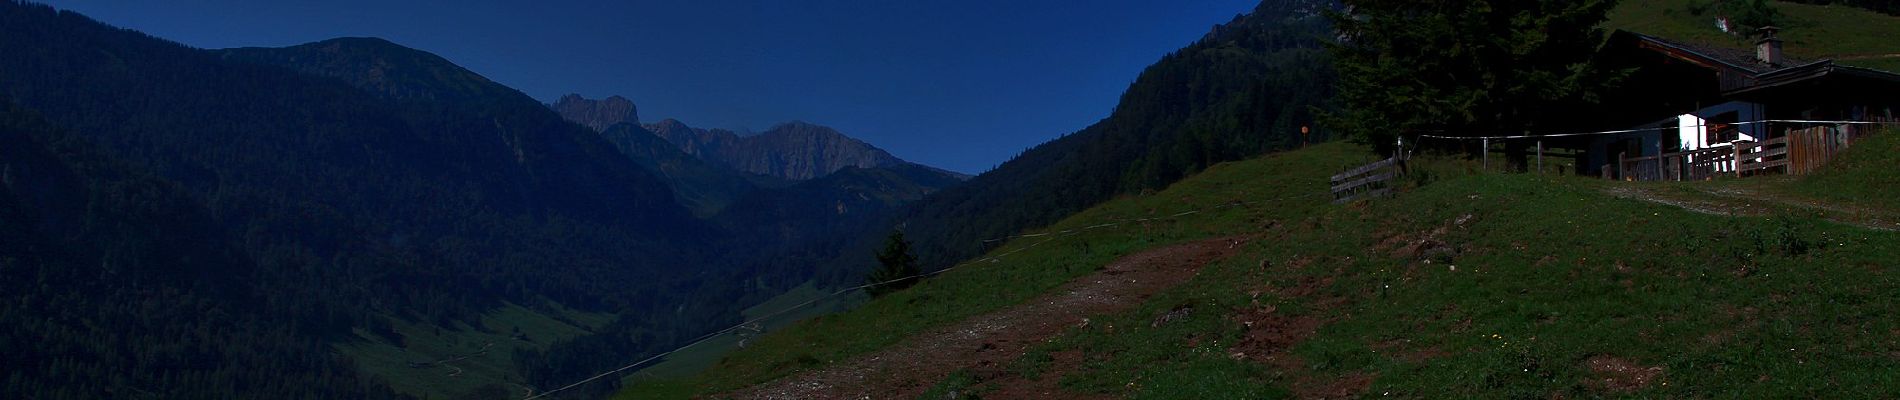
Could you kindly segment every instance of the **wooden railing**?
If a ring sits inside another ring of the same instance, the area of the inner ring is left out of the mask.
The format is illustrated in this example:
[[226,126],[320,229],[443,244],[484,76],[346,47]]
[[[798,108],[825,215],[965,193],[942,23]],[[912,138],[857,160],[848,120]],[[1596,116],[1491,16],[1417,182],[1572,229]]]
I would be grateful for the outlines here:
[[1675,163],[1681,166],[1675,180],[1704,180],[1712,178],[1718,174],[1730,169],[1735,158],[1733,150],[1727,146],[1680,153]]
[[1780,167],[1786,172],[1786,168],[1789,164],[1788,157],[1788,138],[1785,136],[1763,142],[1737,142],[1732,145],[1737,160],[1736,175],[1741,176],[1748,173]]
[[1392,189],[1389,181],[1403,174],[1403,158],[1396,156],[1355,168],[1330,177],[1331,191],[1335,198],[1334,204],[1346,203],[1362,199],[1390,194]]
[[[1744,175],[1779,168],[1789,173],[1791,155],[1788,136],[1761,142],[1737,142],[1699,150],[1663,154],[1659,156],[1620,157],[1617,164],[1618,177],[1624,180],[1647,181],[1670,180],[1705,180],[1721,174]],[[1834,148],[1828,148],[1813,151],[1832,155]]]
[[1618,164],[1619,168],[1618,176],[1625,180],[1650,181],[1659,180],[1668,175],[1666,165],[1668,154],[1663,155],[1664,163],[1658,163],[1659,156],[1631,157],[1624,155],[1620,156]]

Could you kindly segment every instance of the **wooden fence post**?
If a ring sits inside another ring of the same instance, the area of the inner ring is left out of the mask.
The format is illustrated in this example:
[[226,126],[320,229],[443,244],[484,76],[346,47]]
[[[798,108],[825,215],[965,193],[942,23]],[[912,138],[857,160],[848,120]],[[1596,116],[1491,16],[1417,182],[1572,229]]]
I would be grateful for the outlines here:
[[1656,170],[1655,181],[1661,182],[1666,181],[1664,165],[1664,154],[1663,149],[1662,136],[1660,132],[1658,132],[1658,138],[1656,147],[1657,149],[1657,154],[1655,159],[1656,165]]
[[1537,151],[1537,171],[1540,175],[1544,174],[1543,159],[1543,154],[1544,152],[1541,140],[1536,141]]
[[1614,178],[1627,180],[1629,168],[1627,168],[1627,152],[1620,152],[1618,156],[1617,164],[1615,169],[1617,174]]
[[1489,138],[1482,139],[1481,152],[1481,172],[1485,172],[1488,173],[1488,164],[1489,142]]
[[1405,155],[1403,138],[1402,133],[1396,141],[1397,152],[1394,157],[1402,161],[1405,159],[1404,155]]
[[1732,142],[1731,147],[1734,157],[1732,161],[1733,165],[1732,171],[1737,178],[1741,177],[1742,155],[1741,147],[1738,142]]

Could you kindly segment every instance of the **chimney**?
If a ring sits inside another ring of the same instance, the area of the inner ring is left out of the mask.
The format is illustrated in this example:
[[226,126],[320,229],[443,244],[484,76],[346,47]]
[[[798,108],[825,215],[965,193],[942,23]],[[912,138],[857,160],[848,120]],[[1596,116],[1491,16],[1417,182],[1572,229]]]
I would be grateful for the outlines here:
[[1757,60],[1762,63],[1771,67],[1779,67],[1783,65],[1785,61],[1782,56],[1783,42],[1776,36],[1779,28],[1771,26],[1759,28],[1762,38],[1756,42],[1757,47],[1756,56]]

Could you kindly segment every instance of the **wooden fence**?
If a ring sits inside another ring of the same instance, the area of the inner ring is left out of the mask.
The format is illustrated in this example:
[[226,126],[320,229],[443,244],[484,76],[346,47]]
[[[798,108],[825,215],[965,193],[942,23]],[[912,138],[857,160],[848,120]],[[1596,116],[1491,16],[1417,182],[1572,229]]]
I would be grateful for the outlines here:
[[1679,166],[1676,180],[1704,180],[1712,178],[1722,172],[1729,170],[1735,158],[1735,154],[1732,149],[1725,146],[1680,153],[1675,163]]
[[1790,174],[1804,174],[1816,171],[1830,161],[1834,155],[1847,146],[1852,138],[1852,133],[1845,131],[1838,132],[1828,127],[1816,127],[1807,129],[1790,131],[1786,138],[1789,142],[1788,167],[1786,171]]
[[1606,167],[1602,174],[1607,178],[1641,181],[1674,180],[1702,180],[1721,175],[1745,176],[1777,171],[1788,174],[1805,174],[1818,170],[1853,142],[1860,132],[1828,126],[1789,131],[1781,137],[1760,142],[1743,141],[1704,149],[1651,156],[1635,157],[1619,156],[1613,171]]
[[1404,165],[1401,155],[1367,164],[1330,177],[1331,191],[1335,198],[1333,204],[1342,204],[1362,199],[1390,194],[1392,189],[1391,180],[1403,174]]
[[1741,176],[1751,173],[1758,173],[1782,166],[1784,172],[1787,172],[1789,147],[1787,135],[1762,142],[1736,142],[1730,146],[1736,155],[1736,175]]

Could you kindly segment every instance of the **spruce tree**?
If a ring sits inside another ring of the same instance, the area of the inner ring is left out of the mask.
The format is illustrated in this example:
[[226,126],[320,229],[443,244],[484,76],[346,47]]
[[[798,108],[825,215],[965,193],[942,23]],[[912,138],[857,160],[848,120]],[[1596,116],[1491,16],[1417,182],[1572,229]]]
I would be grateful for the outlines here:
[[866,289],[873,297],[878,297],[901,290],[915,284],[921,271],[917,264],[917,258],[911,249],[910,243],[906,239],[901,231],[895,231],[889,236],[883,249],[875,254],[880,265],[867,276],[867,284],[873,285]]
[[1603,69],[1594,59],[1606,33],[1600,25],[1616,0],[1345,0],[1348,12],[1333,14],[1342,41],[1332,48],[1340,76],[1339,99],[1343,109],[1327,118],[1329,125],[1385,150],[1393,145],[1395,135],[1427,132],[1455,136],[1481,136],[1522,133],[1550,128],[1541,124],[1578,105],[1590,103],[1602,88],[1616,80],[1620,72]]

